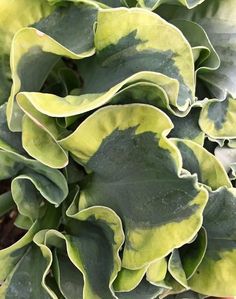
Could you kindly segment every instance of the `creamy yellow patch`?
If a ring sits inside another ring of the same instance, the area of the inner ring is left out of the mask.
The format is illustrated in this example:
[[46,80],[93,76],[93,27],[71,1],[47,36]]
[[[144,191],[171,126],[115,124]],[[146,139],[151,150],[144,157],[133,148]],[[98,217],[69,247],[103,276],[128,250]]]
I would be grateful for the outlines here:
[[215,260],[208,255],[204,258],[198,269],[197,273],[189,280],[189,285],[193,291],[212,296],[221,297],[235,296],[236,294],[235,274],[236,268],[235,269],[236,261],[236,249],[232,249],[232,251],[227,251],[219,252],[220,259]]
[[127,241],[124,251],[122,263],[122,266],[129,269],[135,269],[140,268],[156,260],[164,257],[170,253],[174,248],[178,248],[189,241],[196,235],[202,224],[202,214],[208,198],[208,194],[205,189],[201,189],[196,198],[190,204],[197,204],[198,208],[194,215],[185,220],[178,222],[169,223],[162,226],[151,229],[147,228],[143,229],[136,229],[128,232],[126,239]]
[[164,280],[167,272],[167,262],[165,258],[161,258],[161,259],[156,261],[149,266],[146,274],[147,280],[151,282],[152,283],[156,283],[160,282]]

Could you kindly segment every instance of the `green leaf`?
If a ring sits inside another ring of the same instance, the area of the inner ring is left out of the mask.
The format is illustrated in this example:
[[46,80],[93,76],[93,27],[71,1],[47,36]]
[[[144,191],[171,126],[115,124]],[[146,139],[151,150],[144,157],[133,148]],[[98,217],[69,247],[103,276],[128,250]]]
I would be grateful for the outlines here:
[[14,208],[15,204],[13,200],[12,195],[10,191],[6,192],[0,195],[0,217],[1,217],[8,212],[13,208]]
[[[150,72],[139,72],[109,90],[108,93],[94,94],[86,94],[77,96],[69,95],[63,98],[52,94],[49,94],[21,92],[17,97],[17,101],[20,107],[24,110],[29,111],[33,108],[36,109],[42,113],[54,117],[70,117],[90,111],[108,103],[114,104],[119,103],[132,103],[134,98],[136,102],[147,103],[158,107],[165,108],[176,114],[185,114],[189,109],[185,111],[180,111],[176,108],[171,106],[171,104],[176,106],[179,86],[177,80],[168,77],[162,74]],[[51,107],[45,104],[51,102]],[[126,84],[129,84],[126,88]]]
[[165,278],[164,282],[162,282],[163,285],[166,289],[163,294],[162,297],[167,297],[167,296],[180,294],[186,291],[186,288],[181,284],[177,281],[175,279],[168,271],[167,274]]
[[[82,260],[77,262],[77,266],[85,276],[85,285],[84,296],[89,298],[89,294],[93,294],[96,289],[98,298],[114,298],[114,295],[111,286],[121,268],[121,262],[118,253],[124,241],[124,235],[121,220],[111,209],[104,207],[90,207],[92,208],[85,209],[75,214],[69,214],[67,215],[77,220],[83,221],[81,229],[77,228],[77,222],[74,222],[76,227],[71,227],[71,234],[78,236],[66,238],[72,242],[68,244],[68,253],[70,258],[77,258],[77,254],[75,246],[78,244]],[[84,239],[83,234],[91,236],[85,240],[80,240],[80,235]],[[96,255],[100,252],[100,261],[98,262]],[[91,247],[92,252],[89,254],[86,249]],[[90,260],[92,256],[95,260],[93,265]],[[97,233],[101,235],[100,239],[97,237]],[[102,275],[100,279],[96,278],[98,275]],[[98,244],[94,244],[94,249],[92,250],[94,241]],[[68,229],[70,232],[70,223]]]
[[35,246],[28,247],[28,249],[11,273],[0,288],[0,297],[7,299],[36,299],[40,298],[45,299],[49,299],[51,298],[41,284],[41,278],[45,270],[46,264],[42,254],[39,249]]
[[36,0],[33,2],[30,0],[13,0],[15,1],[2,0],[0,10],[0,83],[1,81],[0,90],[0,104],[6,101],[10,93],[11,82],[10,69],[10,63],[9,58],[11,43],[14,35],[18,30],[22,28],[30,25],[38,21],[42,18],[46,17],[54,8],[48,4],[46,0]]
[[[52,274],[53,268],[53,267],[57,262],[57,260],[53,261],[54,257],[56,259],[49,248],[45,243],[44,245],[46,238],[45,233],[49,231],[54,231],[53,229],[49,230],[45,229],[44,231],[43,229],[38,232],[37,232],[33,238],[33,242],[37,245],[41,252],[44,258],[43,264],[44,263],[45,265],[44,272],[42,272],[42,276],[41,281],[43,288],[48,292],[46,293],[50,294],[50,298],[56,299],[60,299],[62,298],[64,299],[61,294],[59,289],[57,287],[56,281],[54,280],[52,275],[48,275],[49,273]],[[53,239],[54,244],[52,245],[56,246],[63,247],[63,246],[60,241],[60,240]],[[45,238],[45,240],[43,239],[41,238]],[[56,229],[55,232],[57,233]],[[55,277],[56,279],[56,274]]]
[[74,299],[83,298],[83,287],[84,285],[83,276],[81,272],[75,266],[66,255],[61,253],[58,250],[54,255],[55,268],[54,273],[58,285],[61,292],[66,299]]
[[[9,55],[2,54],[0,49],[0,80],[1,84],[0,89],[0,104],[2,104],[7,101],[7,99],[10,93],[11,83],[11,75],[9,59]],[[0,34],[1,36],[1,32]]]
[[[172,107],[170,106],[169,101],[176,99],[178,91],[178,86],[176,81],[164,76],[155,76],[149,74],[149,82],[144,81],[131,83],[126,87],[125,87],[118,92],[114,96],[111,100],[110,104],[122,104],[139,103],[143,103],[152,105],[161,108],[166,108],[172,111]],[[172,113],[175,113],[174,108]]]
[[186,291],[175,295],[171,295],[166,298],[170,299],[203,299],[207,297],[207,296],[202,295],[194,292],[192,291]]
[[235,71],[236,65],[235,66],[236,56],[236,44],[235,35],[236,31],[235,27],[236,13],[234,0],[217,0],[213,1],[209,0],[205,0],[202,4],[190,10],[186,8],[182,8],[177,6],[164,5],[159,8],[157,12],[168,20],[183,19],[193,21],[202,27],[208,36],[220,59],[220,67],[216,70],[213,71],[205,69],[198,72],[198,77],[210,91],[212,96],[220,99],[224,99],[228,93],[232,95],[232,97],[236,97],[236,75]]
[[207,101],[203,107],[200,115],[199,124],[203,132],[204,132],[213,139],[228,140],[232,140],[236,138],[236,121],[233,116],[236,112],[236,99],[229,95],[225,100],[221,101],[214,99]]
[[165,258],[161,258],[163,259],[158,260],[150,265],[148,268],[146,275],[147,280],[152,283],[152,284],[157,285],[161,282],[164,281],[167,271],[167,262]]
[[[64,235],[56,231],[51,230],[42,232],[36,235],[35,240],[39,245],[40,241],[47,246],[55,246],[61,248],[65,247],[62,245],[65,244],[67,253],[70,260],[74,265],[83,275],[84,282],[83,295],[83,299],[98,298],[96,299],[111,298],[116,298],[112,289],[111,286],[121,267],[121,262],[118,253],[124,241],[124,237],[121,222],[118,216],[110,209],[103,207],[94,207],[82,211],[73,215],[74,220],[67,223],[67,231],[69,234]],[[60,283],[67,278],[61,278]]]
[[143,268],[136,270],[131,270],[124,268],[122,268],[113,284],[114,290],[117,292],[129,292],[136,288],[139,284],[143,278],[146,272],[148,267],[147,266]]
[[181,258],[178,250],[177,249],[173,251],[169,259],[168,266],[168,270],[172,277],[180,284],[185,288],[187,289],[188,287],[187,279],[186,274],[183,268]]
[[69,163],[68,159],[67,152],[63,150],[56,140],[66,134],[66,130],[60,127],[57,122],[55,118],[51,118],[39,112],[35,109],[33,105],[24,98],[22,98],[19,107],[27,114],[23,116],[22,125],[22,140],[23,146],[25,150],[28,154],[47,166],[54,168],[63,168]]
[[74,184],[78,183],[84,178],[85,174],[85,173],[82,166],[80,166],[75,162],[71,159],[69,164],[68,165],[64,170],[66,179],[67,179],[68,184]]
[[[18,104],[27,99],[40,112],[53,117],[65,117],[83,113],[97,108],[109,102],[116,93],[125,86],[141,81],[149,82],[155,84],[158,88],[163,88],[166,93],[163,97],[170,97],[164,100],[168,102],[166,106],[173,105],[176,110],[184,113],[195,99],[193,95],[195,86],[194,79],[194,65],[192,53],[190,46],[180,32],[155,14],[144,10],[119,8],[121,9],[100,10],[98,14],[97,26],[95,34],[95,41],[96,55],[76,62],[83,81],[83,85],[80,96],[69,95],[63,98],[54,95],[24,92],[17,96]],[[150,31],[143,25],[147,23],[156,30]]]
[[220,61],[219,57],[209,39],[204,29],[198,24],[188,20],[184,20],[178,19],[176,20],[172,20],[171,23],[181,30],[184,35],[191,45],[194,57],[195,63],[196,72],[203,72],[207,70],[214,70],[218,69],[220,65]]
[[[20,261],[27,251],[33,239],[35,234],[42,229],[51,228],[56,228],[58,224],[60,217],[57,209],[48,206],[47,212],[43,218],[39,220],[36,220],[30,228],[22,238],[9,247],[2,250],[0,250],[0,262],[1,266],[0,271],[0,281],[4,281],[6,279],[11,278],[11,274],[17,266]],[[32,262],[31,265],[32,267]]]
[[205,230],[203,226],[200,231],[198,233],[196,239],[192,242],[188,244],[185,245],[179,249],[179,254],[180,256],[183,269],[186,275],[187,280],[189,280],[195,273],[198,267],[201,263],[205,255],[207,246],[207,235]]
[[0,107],[0,149],[4,149],[9,151],[13,151],[24,154],[25,152],[23,148],[22,147],[21,140],[22,136],[21,133],[15,132],[14,133],[10,131],[7,124],[6,113],[6,104],[5,104],[1,106]]
[[[39,126],[37,122],[32,120],[26,114],[23,118],[22,127],[23,132],[22,135],[22,140],[24,149],[33,157],[42,163],[52,168],[64,168],[68,163],[68,158],[67,154],[58,144],[54,135],[45,127]],[[52,126],[56,128],[55,120],[44,116],[44,124],[46,123],[47,127]]]
[[33,221],[44,214],[46,208],[45,203],[45,199],[50,203],[58,207],[65,199],[68,193],[68,187],[64,176],[57,170],[55,170],[43,165],[39,162],[25,157],[13,152],[8,152],[0,150],[0,161],[1,169],[0,180],[12,178],[12,186],[11,184],[13,198],[21,214],[29,218]]
[[117,298],[122,299],[152,299],[156,298],[163,293],[163,288],[155,286],[146,281],[145,278],[141,281],[141,282],[135,289],[130,292],[124,292],[116,293]]
[[176,247],[179,247],[192,238],[200,228],[202,221],[202,211],[206,203],[207,195],[205,191],[197,186],[195,177],[180,175],[181,167],[180,154],[176,147],[171,143],[165,137],[171,129],[172,125],[168,117],[158,109],[148,105],[134,104],[133,105],[113,106],[101,109],[85,120],[72,135],[61,141],[61,145],[71,152],[79,163],[83,164],[88,172],[87,177],[80,183],[81,191],[79,205],[80,209],[97,205],[107,206],[115,211],[121,218],[125,226],[126,241],[122,261],[123,267],[135,270],[143,267],[153,261],[166,255]]
[[[147,71],[161,73],[171,78],[179,80],[179,93],[177,102],[179,106],[186,106],[187,102],[193,100],[194,81],[193,74],[193,60],[191,51],[188,43],[175,29],[158,16],[147,11],[143,10],[123,8],[119,9],[100,12],[98,16],[98,25],[95,37],[96,56],[81,61],[77,63],[84,81],[84,93],[93,93],[104,92],[118,83],[138,72]],[[155,30],[150,31],[147,27],[142,24],[147,24]],[[168,69],[164,66],[168,62]],[[169,39],[173,40],[170,46]],[[116,70],[114,73],[114,65],[116,65]],[[114,26],[117,30],[112,30]],[[155,64],[152,63],[155,58]],[[122,22],[123,26],[119,26]],[[99,76],[100,80],[96,80]],[[112,26],[110,25],[112,20]]]
[[189,281],[189,285],[192,290],[206,295],[223,297],[228,296],[234,296],[236,293],[235,279],[234,278],[236,258],[236,241],[235,230],[236,232],[235,224],[236,210],[235,206],[236,198],[236,189],[231,189],[221,188],[216,191],[209,193],[209,200],[204,211],[204,222],[203,224],[207,233],[208,246],[203,260],[193,277]]
[[18,214],[14,223],[14,225],[18,228],[22,229],[23,230],[29,230],[31,228],[32,224],[32,220],[26,216],[22,215],[23,214]]
[[170,132],[169,136],[171,137],[183,139],[191,140],[203,146],[205,135],[203,131],[201,129],[198,123],[199,121],[200,111],[202,111],[198,108],[192,107],[190,112],[185,116],[183,117],[179,117],[170,113],[168,114],[174,126],[173,130]]
[[[60,55],[75,59],[80,59],[94,54],[93,35],[93,26],[96,20],[97,10],[94,6],[79,5],[81,6],[71,6],[57,9],[53,14],[34,25],[35,28],[25,28],[21,30],[14,36],[11,53],[13,86],[12,85],[11,95],[8,102],[7,112],[8,122],[11,130],[16,131],[21,130],[22,112],[15,101],[15,96],[21,91],[39,91],[46,79],[51,69],[59,59]],[[78,18],[80,21],[78,25]]]
[[233,187],[222,164],[216,157],[201,146],[190,140],[172,139],[175,143],[180,151],[183,159],[183,167],[187,170],[192,174],[197,174],[198,178],[198,181],[212,188],[213,189],[217,189],[222,186]]
[[[195,274],[205,255],[207,246],[207,235],[205,229],[201,228],[197,235],[195,239],[188,244],[185,245],[179,249],[175,249],[172,253],[169,259],[168,266],[168,270],[171,275],[178,284],[182,286],[186,289],[189,289],[188,280]],[[175,293],[175,287],[173,287],[173,292],[171,289],[171,293]],[[176,285],[178,292],[178,285]],[[172,285],[172,283],[169,284]]]

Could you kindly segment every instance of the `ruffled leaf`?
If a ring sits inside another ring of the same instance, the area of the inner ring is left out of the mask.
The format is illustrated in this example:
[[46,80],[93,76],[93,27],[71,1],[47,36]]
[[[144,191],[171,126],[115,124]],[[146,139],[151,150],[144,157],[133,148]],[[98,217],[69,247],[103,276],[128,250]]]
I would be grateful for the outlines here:
[[198,178],[198,181],[212,188],[213,189],[217,189],[222,186],[232,187],[231,183],[224,168],[220,161],[216,159],[216,157],[201,146],[189,140],[173,139],[175,143],[180,151],[183,159],[183,167],[187,170],[192,174],[197,174]]
[[168,254],[173,248],[181,246],[195,235],[202,223],[202,211],[208,198],[206,192],[198,187],[194,176],[181,176],[181,161],[179,151],[165,137],[171,129],[172,125],[168,117],[158,109],[148,105],[134,104],[135,105],[112,106],[102,109],[95,113],[84,121],[73,134],[61,141],[61,145],[71,152],[79,163],[84,165],[88,173],[87,177],[80,183],[81,189],[79,205],[80,210],[95,205],[102,205],[113,209],[121,218],[125,226],[126,241],[123,256],[123,267],[130,269],[136,269],[141,268],[151,262]]
[[21,214],[27,217],[32,221],[33,221],[44,214],[46,206],[45,205],[45,199],[50,203],[58,207],[65,199],[68,193],[67,183],[64,176],[59,171],[51,169],[48,167],[43,165],[39,162],[25,157],[13,152],[9,152],[0,150],[0,159],[1,169],[0,180],[8,179],[12,179],[11,185],[13,198]]
[[236,193],[235,189],[221,188],[213,192],[210,192],[208,202],[204,214],[204,222],[203,224],[206,230],[208,243],[206,253],[202,262],[193,277],[188,282],[192,290],[201,293],[211,296],[218,296],[222,297],[227,296],[232,296],[236,294],[236,287],[234,281],[235,276],[236,250],[235,222],[236,212]]
[[12,1],[2,0],[0,10],[0,75],[0,104],[6,101],[10,93],[11,83],[10,65],[9,56],[10,52],[11,42],[15,33],[20,29],[33,24],[41,19],[45,17],[52,12],[54,8],[48,4],[46,0],[36,0],[33,2],[30,0],[22,0]]
[[226,98],[228,92],[234,97],[236,97],[236,73],[235,71],[236,67],[235,63],[236,59],[236,50],[235,27],[236,13],[234,0],[217,0],[213,1],[209,0],[205,0],[202,4],[190,10],[176,6],[168,6],[164,5],[159,8],[157,12],[169,20],[182,19],[193,21],[202,27],[208,36],[211,43],[219,56],[220,62],[220,67],[216,70],[203,69],[198,72],[198,78],[202,80],[210,92],[212,96],[222,100]]
[[[71,6],[64,8],[59,8],[47,18],[34,25],[35,28],[25,28],[19,31],[14,37],[12,45],[11,57],[12,65],[11,67],[13,83],[7,109],[8,122],[11,130],[16,131],[21,130],[22,112],[15,101],[15,97],[19,91],[39,91],[46,79],[49,72],[58,60],[60,56],[64,56],[75,59],[80,59],[94,54],[93,31],[93,26],[96,20],[97,11],[96,7],[80,5],[81,6]],[[78,20],[80,21],[77,27]]]
[[[39,112],[55,117],[61,117],[70,116],[83,113],[99,107],[109,102],[114,95],[125,85],[134,83],[138,81],[143,81],[152,83],[156,85],[160,88],[167,89],[169,85],[173,85],[171,96],[168,100],[168,105],[172,105],[180,112],[184,112],[194,100],[193,92],[195,87],[194,78],[194,68],[192,52],[188,43],[178,30],[156,15],[147,11],[139,9],[129,9],[122,8],[114,10],[101,10],[98,14],[97,25],[95,35],[95,43],[96,55],[77,62],[78,69],[83,81],[83,86],[81,90],[81,95],[77,96],[70,95],[64,98],[53,95],[23,92],[17,96],[19,104],[26,98]],[[150,31],[143,25],[147,23],[156,30]]]
[[[44,231],[36,235],[35,240],[38,245],[50,246],[54,246],[66,250],[71,263],[72,262],[79,272],[83,273],[83,298],[87,299],[94,298],[116,298],[111,286],[121,266],[121,263],[118,254],[124,239],[121,222],[115,213],[109,209],[104,207],[94,207],[82,211],[72,216],[76,219],[67,223],[67,229],[70,234],[64,235],[56,231]],[[62,291],[62,284],[66,277],[60,278],[57,270],[57,280]],[[75,271],[74,267],[70,266],[71,270]],[[60,268],[60,260],[58,266]],[[80,291],[77,285],[77,290]]]

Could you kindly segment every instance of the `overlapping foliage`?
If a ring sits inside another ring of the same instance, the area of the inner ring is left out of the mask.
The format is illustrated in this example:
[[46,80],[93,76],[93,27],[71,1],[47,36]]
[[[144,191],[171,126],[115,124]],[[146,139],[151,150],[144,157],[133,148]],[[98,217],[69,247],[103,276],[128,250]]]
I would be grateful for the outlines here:
[[2,0],[0,7],[0,168],[0,185],[10,184],[10,188],[0,188],[0,218],[13,211],[17,215],[14,225],[22,230],[22,237],[0,251],[0,298],[61,299],[119,299],[184,298],[204,298],[208,296],[236,296],[236,101],[236,9],[234,0],[63,0]]

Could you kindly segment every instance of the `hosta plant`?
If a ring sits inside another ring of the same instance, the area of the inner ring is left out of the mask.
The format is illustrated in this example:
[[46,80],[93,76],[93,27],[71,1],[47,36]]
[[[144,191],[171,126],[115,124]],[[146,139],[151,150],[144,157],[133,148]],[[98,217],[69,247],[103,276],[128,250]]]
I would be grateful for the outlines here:
[[196,298],[236,296],[236,45],[236,8],[234,0],[33,0],[1,0],[0,9],[0,250],[0,299],[63,299],[113,299]]

